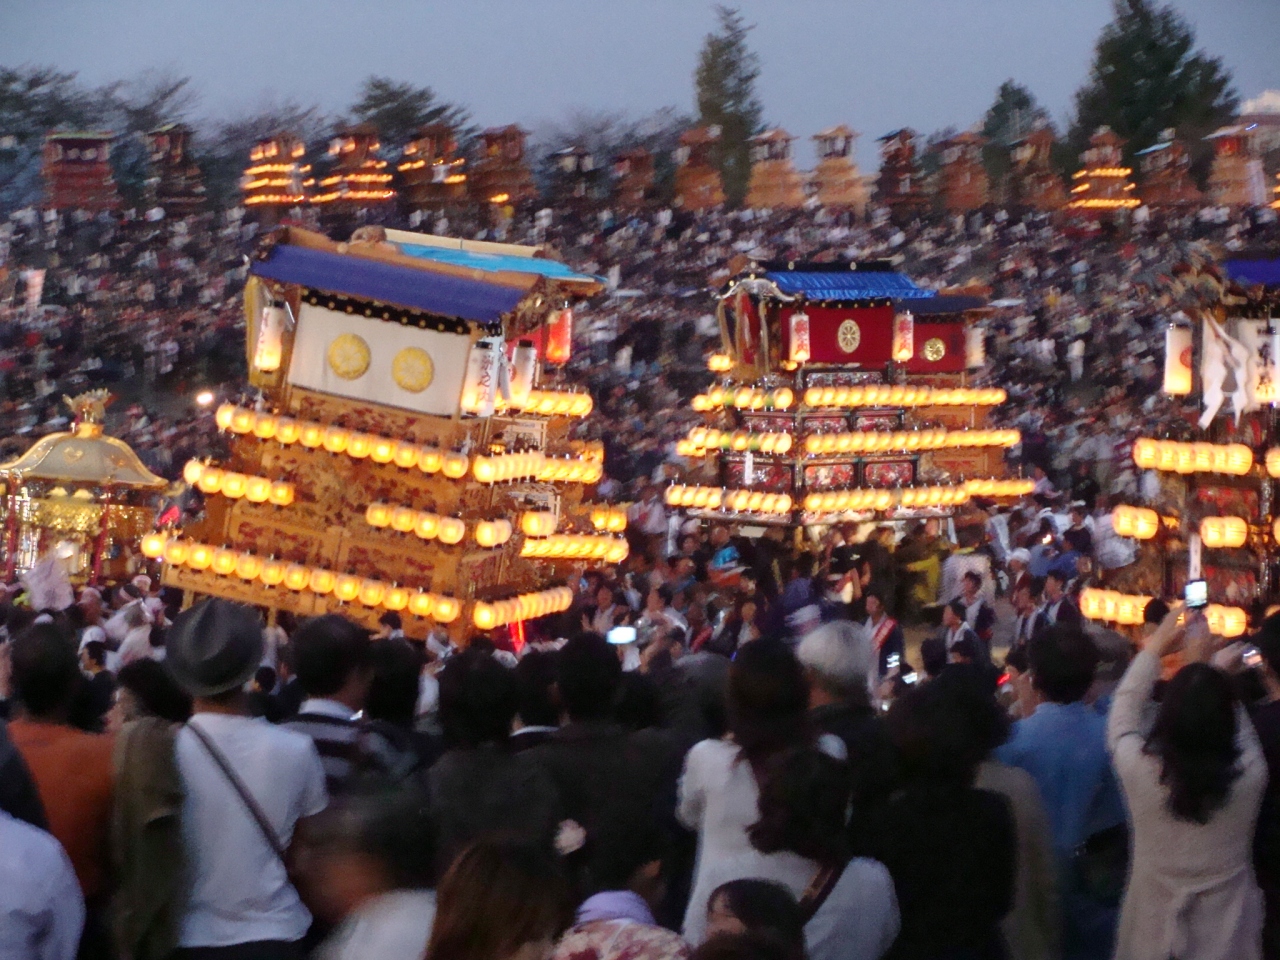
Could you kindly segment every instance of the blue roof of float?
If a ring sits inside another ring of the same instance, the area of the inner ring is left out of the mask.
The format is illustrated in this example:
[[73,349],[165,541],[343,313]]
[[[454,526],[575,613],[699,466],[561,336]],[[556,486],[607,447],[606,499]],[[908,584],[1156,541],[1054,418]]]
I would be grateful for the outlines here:
[[512,310],[527,294],[526,290],[477,280],[286,244],[278,244],[265,259],[252,261],[251,273],[279,281],[415,309],[479,323],[491,323]]
[[1239,259],[1227,260],[1224,265],[1228,277],[1233,281],[1246,285],[1280,286],[1280,258],[1270,258],[1268,259]]
[[937,292],[919,287],[908,276],[890,271],[771,271],[764,274],[782,292],[789,295],[802,294],[807,300],[865,300],[876,299],[909,300],[932,298]]
[[504,271],[537,274],[551,279],[586,282],[598,282],[598,278],[578,273],[559,261],[530,257],[493,254],[460,249],[401,243],[399,249],[402,254],[457,266],[496,272]]

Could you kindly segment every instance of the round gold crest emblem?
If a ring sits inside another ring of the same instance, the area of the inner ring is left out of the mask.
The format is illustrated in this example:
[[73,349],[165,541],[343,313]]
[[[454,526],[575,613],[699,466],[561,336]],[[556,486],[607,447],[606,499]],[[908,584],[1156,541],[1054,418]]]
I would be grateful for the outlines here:
[[396,384],[408,392],[417,393],[426,389],[434,380],[434,365],[430,356],[426,351],[416,347],[409,347],[399,351],[393,360],[392,367],[392,375]]
[[328,347],[327,360],[330,367],[337,376],[346,380],[358,379],[367,371],[371,358],[370,348],[363,338],[355,334],[345,333],[335,338]]
[[946,353],[946,346],[944,342],[941,338],[934,337],[925,342],[923,349],[923,354],[926,359],[931,362],[936,362],[942,359]]
[[861,340],[861,331],[857,323],[852,319],[846,319],[839,327],[837,331],[837,344],[844,353],[852,353],[857,350]]

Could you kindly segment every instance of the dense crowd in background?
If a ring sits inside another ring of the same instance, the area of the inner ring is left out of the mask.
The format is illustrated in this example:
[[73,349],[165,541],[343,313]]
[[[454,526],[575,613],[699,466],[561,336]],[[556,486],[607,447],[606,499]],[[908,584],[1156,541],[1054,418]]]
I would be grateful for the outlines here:
[[[500,629],[456,647],[443,631],[411,640],[394,612],[373,635],[336,614],[297,622],[214,599],[189,608],[145,575],[106,591],[86,587],[68,610],[33,610],[16,583],[2,602],[0,759],[0,956],[489,960],[711,960],[1258,957],[1280,955],[1280,771],[1280,619],[1266,619],[1246,646],[1212,638],[1201,615],[1153,600],[1133,637],[1101,629],[1080,616],[1078,594],[1134,560],[1135,545],[1110,528],[1111,499],[1154,500],[1160,490],[1130,465],[1135,432],[1192,414],[1158,395],[1166,307],[1159,279],[1183,258],[1276,243],[1273,214],[1207,211],[1117,229],[999,212],[903,225],[815,211],[781,214],[596,213],[519,219],[496,230],[437,219],[428,230],[547,245],[576,268],[611,278],[611,291],[578,308],[572,378],[590,385],[597,408],[578,431],[607,445],[602,497],[628,504],[628,560],[581,575],[572,607],[519,635]],[[675,453],[718,337],[711,288],[748,260],[852,260],[884,257],[928,288],[988,287],[986,381],[1010,392],[997,417],[1023,431],[1008,465],[1037,481],[1030,498],[902,525],[837,525],[810,539],[779,528],[760,535],[687,517],[663,503],[662,485],[692,468]],[[255,226],[213,213],[184,221],[13,218],[2,236],[13,281],[4,310],[0,423],[13,453],[67,420],[60,396],[101,384],[122,395],[111,426],[167,477],[220,442],[197,389],[226,397],[243,390],[242,284]],[[22,306],[28,269],[46,269],[41,311]]]

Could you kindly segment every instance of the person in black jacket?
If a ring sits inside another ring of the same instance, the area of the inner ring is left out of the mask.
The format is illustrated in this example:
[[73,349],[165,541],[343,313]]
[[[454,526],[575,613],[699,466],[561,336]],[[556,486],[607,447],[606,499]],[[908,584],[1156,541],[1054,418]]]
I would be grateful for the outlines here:
[[22,757],[9,737],[4,720],[0,720],[0,809],[17,819],[22,820],[41,829],[48,829],[43,806],[33,780]]
[[972,787],[984,751],[945,684],[929,683],[897,699],[888,713],[888,731],[900,763],[903,786],[869,815],[863,854],[883,862],[894,879],[901,915],[901,932],[885,960],[934,960],[942,957],[969,960],[1003,960],[1007,956],[999,924],[1013,904],[1016,848],[1014,823],[1009,806],[1002,796]]

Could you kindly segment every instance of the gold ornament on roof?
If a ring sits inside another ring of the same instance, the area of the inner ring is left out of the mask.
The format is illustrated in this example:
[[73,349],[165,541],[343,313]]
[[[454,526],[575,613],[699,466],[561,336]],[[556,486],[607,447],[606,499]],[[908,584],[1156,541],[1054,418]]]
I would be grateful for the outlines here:
[[418,393],[426,389],[434,380],[434,365],[431,357],[426,351],[416,347],[407,347],[398,352],[393,360],[392,367],[392,375],[396,384],[408,392]]
[[331,343],[327,352],[327,360],[330,367],[337,376],[346,380],[358,379],[365,374],[370,364],[371,352],[367,342],[360,336],[349,333],[344,333],[335,338]]
[[837,333],[837,344],[844,353],[854,353],[860,344],[861,336],[860,326],[852,319],[846,319],[839,327]]
[[946,354],[946,346],[944,342],[941,338],[935,337],[927,340],[923,347],[923,354],[926,359],[931,362],[936,362],[941,360]]

